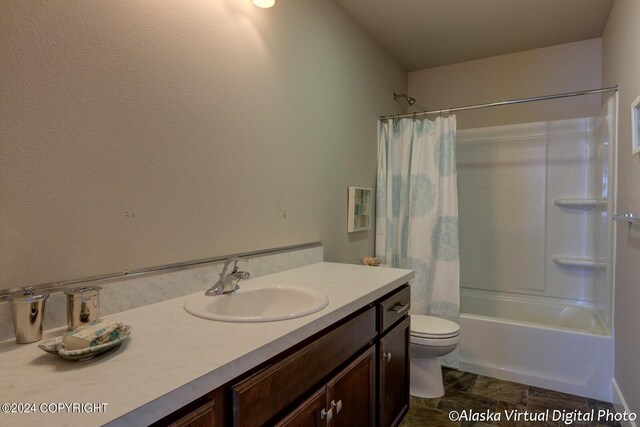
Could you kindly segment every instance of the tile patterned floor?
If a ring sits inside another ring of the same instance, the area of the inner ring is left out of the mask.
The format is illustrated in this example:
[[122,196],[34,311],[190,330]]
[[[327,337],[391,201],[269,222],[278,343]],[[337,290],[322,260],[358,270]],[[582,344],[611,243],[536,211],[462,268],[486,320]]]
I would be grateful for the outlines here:
[[[609,403],[497,379],[443,367],[443,377],[445,388],[445,396],[435,399],[426,399],[411,397],[411,408],[400,427],[448,427],[452,426],[463,427],[485,427],[489,426],[512,427],[568,427],[561,421],[552,422],[554,409],[568,414],[577,413],[584,414],[594,410],[597,417],[599,409],[615,413],[613,406]],[[500,413],[500,420],[487,420],[483,422],[468,420],[454,422],[448,417],[451,411],[481,414]],[[620,427],[620,423],[613,421],[601,420],[597,422],[574,421],[570,426],[577,427]],[[549,410],[548,421],[525,421],[524,416],[546,418]],[[506,419],[506,414],[520,414],[520,421]]]

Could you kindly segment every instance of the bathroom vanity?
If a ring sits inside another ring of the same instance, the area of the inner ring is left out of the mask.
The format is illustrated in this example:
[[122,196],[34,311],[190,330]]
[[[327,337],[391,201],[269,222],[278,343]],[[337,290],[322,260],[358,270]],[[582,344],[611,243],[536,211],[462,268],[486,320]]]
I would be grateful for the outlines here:
[[[185,426],[260,426],[357,425],[388,426],[397,425],[408,409],[409,361],[409,289],[406,284],[414,275],[408,270],[327,263],[318,263],[245,282],[244,287],[284,284],[323,291],[330,303],[317,313],[291,320],[260,323],[236,323],[213,321],[192,316],[183,309],[184,297],[116,314],[105,318],[130,324],[133,329],[131,340],[112,352],[88,362],[71,362],[43,353],[33,344],[12,347],[0,355],[0,361],[5,367],[7,387],[2,387],[0,398],[3,402],[107,402],[107,411],[100,413],[0,414],[0,425],[5,421],[11,425],[102,425],[115,426],[162,425]],[[55,336],[60,331],[50,331],[48,336]]]
[[409,408],[409,324],[410,290],[406,284],[386,296],[372,303],[257,368],[160,421],[155,425],[176,427],[195,426],[222,426],[251,427],[267,425],[283,426],[397,426]]

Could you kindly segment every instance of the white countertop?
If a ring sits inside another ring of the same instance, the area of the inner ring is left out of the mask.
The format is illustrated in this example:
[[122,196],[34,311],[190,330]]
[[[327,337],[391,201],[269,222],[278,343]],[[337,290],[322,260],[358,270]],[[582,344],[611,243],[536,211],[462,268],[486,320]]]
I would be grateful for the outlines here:
[[[222,385],[387,293],[413,277],[413,271],[324,262],[242,282],[242,287],[276,284],[286,284],[316,289],[326,294],[330,304],[319,312],[301,318],[268,323],[229,323],[207,320],[190,315],[183,308],[185,296],[104,317],[110,320],[123,322],[132,326],[131,338],[116,349],[88,361],[76,362],[45,353],[37,347],[38,343],[19,345],[13,340],[0,342],[0,403],[36,404],[36,413],[16,414],[0,413],[0,426],[29,426],[33,425],[64,426],[84,425],[135,426],[146,425],[159,419]],[[107,403],[106,411],[98,413],[42,413],[39,408],[42,403]],[[45,332],[44,339],[62,335],[64,328]]]

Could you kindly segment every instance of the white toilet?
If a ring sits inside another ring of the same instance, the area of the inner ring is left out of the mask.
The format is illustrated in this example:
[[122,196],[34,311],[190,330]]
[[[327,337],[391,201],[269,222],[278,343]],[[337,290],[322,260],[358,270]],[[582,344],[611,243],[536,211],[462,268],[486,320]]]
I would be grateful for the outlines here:
[[444,395],[443,381],[439,357],[449,354],[459,345],[460,326],[454,322],[437,317],[421,315],[411,315],[410,352],[410,394],[417,397],[430,398],[440,397]]

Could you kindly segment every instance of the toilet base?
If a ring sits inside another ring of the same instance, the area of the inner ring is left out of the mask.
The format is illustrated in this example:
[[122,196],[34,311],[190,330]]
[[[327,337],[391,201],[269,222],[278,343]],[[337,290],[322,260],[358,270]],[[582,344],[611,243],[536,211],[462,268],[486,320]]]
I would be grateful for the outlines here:
[[412,356],[410,366],[411,366],[410,383],[410,395],[423,398],[437,398],[444,396],[444,390],[442,372],[440,361],[438,357],[426,358],[413,358]]

